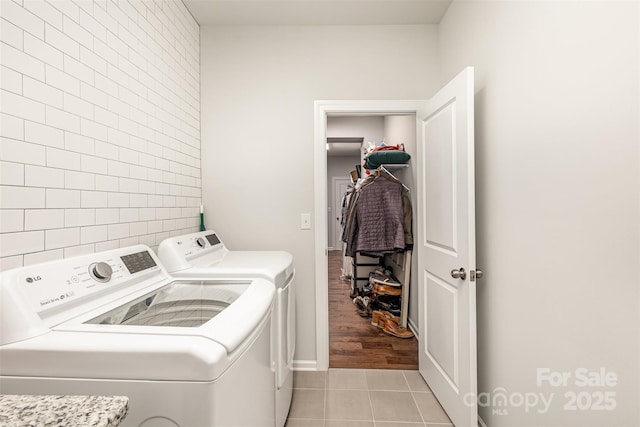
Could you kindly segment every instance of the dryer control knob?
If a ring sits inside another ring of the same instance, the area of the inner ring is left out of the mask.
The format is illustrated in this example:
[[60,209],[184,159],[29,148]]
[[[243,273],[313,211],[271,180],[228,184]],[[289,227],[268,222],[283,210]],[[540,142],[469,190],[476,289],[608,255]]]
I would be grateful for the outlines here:
[[97,262],[99,263],[94,263],[90,265],[89,270],[90,275],[96,280],[102,282],[108,282],[111,278],[113,271],[109,264],[105,262]]
[[204,248],[206,246],[206,242],[205,241],[202,237],[198,237],[196,240],[197,245],[202,248]]

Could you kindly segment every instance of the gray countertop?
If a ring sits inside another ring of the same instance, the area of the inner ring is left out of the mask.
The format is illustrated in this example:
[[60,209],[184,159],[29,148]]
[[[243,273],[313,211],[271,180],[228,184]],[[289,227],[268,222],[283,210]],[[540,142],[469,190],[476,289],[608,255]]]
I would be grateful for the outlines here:
[[120,396],[84,396],[28,395],[0,395],[0,427],[24,427],[31,426],[36,427],[67,426],[108,427],[117,426],[126,415],[128,410],[128,397]]

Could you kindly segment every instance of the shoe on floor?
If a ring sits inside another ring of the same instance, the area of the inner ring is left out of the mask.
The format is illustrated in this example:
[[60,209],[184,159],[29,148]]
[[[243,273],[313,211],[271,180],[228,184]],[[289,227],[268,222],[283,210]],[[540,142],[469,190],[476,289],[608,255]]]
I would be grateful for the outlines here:
[[354,298],[353,297],[353,302],[356,307],[361,310],[364,310],[368,308],[370,304],[371,299],[367,296],[358,296]]
[[356,309],[357,314],[362,317],[365,318],[373,317],[372,316],[372,312],[370,308],[366,308],[368,309]]
[[383,324],[382,328],[383,332],[387,333],[387,334],[401,338],[410,338],[414,336],[412,332],[406,328],[400,326],[393,320],[389,319],[385,317],[381,317],[378,322],[378,325]]
[[378,327],[382,328],[383,326],[382,322],[380,322],[380,318],[385,318],[390,319],[396,322],[396,323],[399,322],[399,317],[394,315],[391,313],[387,311],[383,310],[374,310],[372,313],[372,319],[371,324]]

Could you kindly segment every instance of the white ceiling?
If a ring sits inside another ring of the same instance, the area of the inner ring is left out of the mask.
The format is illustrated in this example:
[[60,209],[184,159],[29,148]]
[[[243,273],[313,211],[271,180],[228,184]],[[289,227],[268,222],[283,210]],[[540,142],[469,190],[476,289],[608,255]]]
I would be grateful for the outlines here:
[[200,25],[396,25],[425,24],[438,24],[453,0],[182,0]]

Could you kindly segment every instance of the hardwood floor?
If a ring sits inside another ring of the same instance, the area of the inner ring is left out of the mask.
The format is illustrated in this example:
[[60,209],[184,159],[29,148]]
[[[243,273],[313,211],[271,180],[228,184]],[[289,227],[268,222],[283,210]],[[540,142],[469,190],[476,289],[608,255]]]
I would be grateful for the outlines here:
[[329,366],[333,368],[403,369],[405,370],[418,369],[418,343],[416,338],[403,339],[388,335],[377,327],[370,324],[371,318],[363,318],[356,313],[355,307],[350,298],[350,282],[340,280],[342,261],[341,251],[330,251],[328,260],[329,270]]

